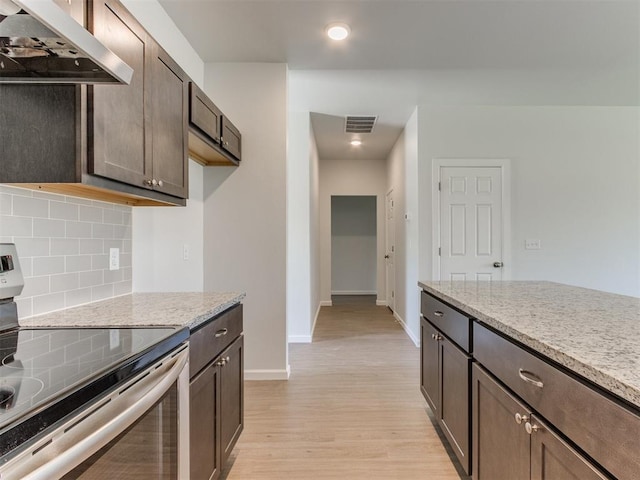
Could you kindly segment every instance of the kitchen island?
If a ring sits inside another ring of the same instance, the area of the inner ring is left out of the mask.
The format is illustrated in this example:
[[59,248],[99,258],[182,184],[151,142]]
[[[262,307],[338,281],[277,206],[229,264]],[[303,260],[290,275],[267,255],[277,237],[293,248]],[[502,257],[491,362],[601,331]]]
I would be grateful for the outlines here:
[[[578,478],[582,479],[635,478],[640,466],[640,299],[549,282],[419,282],[422,292],[422,390],[445,434],[466,471],[478,480],[494,478]],[[468,416],[462,424],[459,419],[466,411]],[[460,412],[451,412],[454,405]]]

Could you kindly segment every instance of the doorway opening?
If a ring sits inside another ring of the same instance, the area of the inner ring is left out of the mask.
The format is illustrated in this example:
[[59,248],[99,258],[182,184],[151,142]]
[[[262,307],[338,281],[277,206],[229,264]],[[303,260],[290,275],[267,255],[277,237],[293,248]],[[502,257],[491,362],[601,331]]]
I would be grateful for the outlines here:
[[331,196],[331,297],[340,303],[341,299],[353,301],[357,297],[358,302],[370,302],[375,305],[377,296],[377,201],[376,196]]

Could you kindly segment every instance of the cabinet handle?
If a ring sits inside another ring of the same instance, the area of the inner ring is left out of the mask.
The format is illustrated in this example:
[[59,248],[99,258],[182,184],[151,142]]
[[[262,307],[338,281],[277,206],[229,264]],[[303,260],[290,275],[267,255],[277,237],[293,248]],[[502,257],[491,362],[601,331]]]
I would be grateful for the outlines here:
[[218,338],[224,336],[228,333],[228,329],[227,328],[223,328],[215,333],[215,338]]
[[544,385],[542,381],[534,374],[521,368],[518,370],[519,376],[522,380],[535,386],[539,388],[543,388]]
[[157,183],[157,184],[159,187],[163,187],[163,185],[164,185],[162,180],[158,180]]
[[223,358],[217,362],[216,365],[222,367],[226,364],[226,360]]
[[156,180],[151,180],[147,179],[149,180],[144,180],[143,184],[150,187],[154,185],[154,181]]
[[443,317],[444,315],[445,314],[441,311],[434,311],[434,315],[438,317]]
[[526,432],[530,435],[534,432],[536,432],[542,428],[537,425],[533,425],[529,422],[526,422],[525,427]]
[[229,363],[230,362],[230,358],[228,355],[225,359],[225,363]]
[[524,422],[528,422],[529,418],[529,416],[525,414],[526,415],[521,415],[520,413],[516,413],[515,416],[515,420],[518,425],[522,424],[523,420]]

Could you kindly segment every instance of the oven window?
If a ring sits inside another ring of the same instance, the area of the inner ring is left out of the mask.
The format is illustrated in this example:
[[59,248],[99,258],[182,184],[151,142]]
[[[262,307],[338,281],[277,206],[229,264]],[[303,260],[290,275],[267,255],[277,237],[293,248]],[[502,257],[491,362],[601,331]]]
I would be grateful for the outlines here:
[[142,417],[119,436],[62,478],[66,480],[76,479],[97,480],[107,479],[112,480],[176,480],[178,476],[178,452],[177,385],[174,384],[167,394]]

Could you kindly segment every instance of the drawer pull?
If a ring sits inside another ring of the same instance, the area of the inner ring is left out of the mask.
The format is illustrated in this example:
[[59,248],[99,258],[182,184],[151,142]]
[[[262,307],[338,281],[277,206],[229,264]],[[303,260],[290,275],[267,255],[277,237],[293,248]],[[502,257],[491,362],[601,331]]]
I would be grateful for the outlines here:
[[445,314],[441,311],[434,311],[434,315],[438,317],[443,317],[444,315]]
[[218,338],[224,336],[228,333],[228,329],[227,328],[223,328],[215,333],[215,338]]
[[522,380],[535,386],[541,388],[543,388],[544,384],[543,383],[537,376],[532,373],[527,371],[520,368],[518,371],[519,375]]

